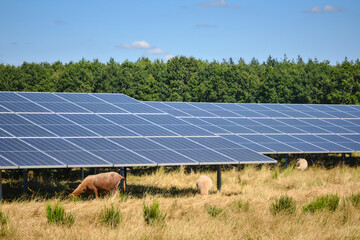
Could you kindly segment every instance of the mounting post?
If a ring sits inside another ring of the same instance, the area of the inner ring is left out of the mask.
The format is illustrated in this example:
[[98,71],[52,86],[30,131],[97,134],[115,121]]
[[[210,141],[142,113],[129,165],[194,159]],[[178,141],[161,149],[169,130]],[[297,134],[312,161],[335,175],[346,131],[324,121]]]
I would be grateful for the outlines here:
[[23,192],[26,193],[27,189],[27,174],[26,169],[23,169]]
[[81,178],[83,182],[84,179],[84,168],[81,168]]
[[286,168],[288,165],[288,154],[285,154],[286,162]]
[[342,153],[342,162],[344,165],[345,159],[345,153]]
[[221,192],[219,191],[221,191],[221,165],[218,165],[217,168],[217,191]]
[[[126,176],[126,168],[124,167],[120,167],[120,175],[126,178],[125,174]],[[124,182],[123,178],[120,183],[120,185],[123,189],[125,183]]]

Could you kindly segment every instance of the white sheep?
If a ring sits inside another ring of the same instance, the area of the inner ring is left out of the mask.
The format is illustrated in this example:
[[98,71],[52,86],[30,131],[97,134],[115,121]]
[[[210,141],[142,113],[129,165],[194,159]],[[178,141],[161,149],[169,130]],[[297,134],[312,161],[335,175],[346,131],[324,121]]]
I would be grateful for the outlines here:
[[203,195],[208,195],[213,185],[211,178],[205,175],[201,175],[197,181],[196,184],[198,191]]
[[297,169],[304,171],[306,168],[307,170],[308,164],[308,162],[303,158],[299,158],[298,157],[297,162],[296,164],[298,165]]

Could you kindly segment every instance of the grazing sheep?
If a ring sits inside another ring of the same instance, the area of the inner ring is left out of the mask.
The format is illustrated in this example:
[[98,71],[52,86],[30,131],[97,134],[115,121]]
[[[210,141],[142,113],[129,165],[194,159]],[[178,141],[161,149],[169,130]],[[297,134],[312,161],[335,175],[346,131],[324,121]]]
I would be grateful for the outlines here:
[[306,168],[307,170],[308,165],[307,161],[303,158],[299,158],[298,157],[297,162],[296,164],[298,165],[297,169],[304,171]]
[[203,195],[208,195],[213,185],[211,178],[205,175],[201,175],[197,181],[196,184],[198,191]]
[[112,191],[116,193],[117,195],[117,189],[119,184],[122,179],[124,179],[124,192],[125,190],[125,178],[123,177],[119,174],[115,172],[109,172],[107,173],[102,173],[95,175],[90,175],[85,178],[82,182],[68,197],[75,196],[77,196],[85,192],[92,193],[94,193],[96,198],[98,198],[98,192],[108,192]]

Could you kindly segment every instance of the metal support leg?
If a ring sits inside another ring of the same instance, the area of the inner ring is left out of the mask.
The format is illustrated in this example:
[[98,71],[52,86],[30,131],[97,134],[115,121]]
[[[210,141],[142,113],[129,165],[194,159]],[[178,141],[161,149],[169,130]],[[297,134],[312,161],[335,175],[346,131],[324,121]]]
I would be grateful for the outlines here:
[[84,168],[81,168],[81,179],[84,180]]
[[286,160],[286,168],[288,165],[288,154],[285,154]]
[[[124,167],[121,167],[120,170],[120,175],[124,177],[125,177],[125,171],[126,171]],[[124,180],[122,179],[120,183],[120,185],[123,189],[124,185]]]
[[351,158],[352,157],[352,153],[349,153],[349,157]]
[[342,162],[344,165],[345,159],[345,153],[342,153]]
[[221,189],[221,165],[218,165],[217,168],[217,189],[220,193]]
[[23,169],[23,192],[26,193],[27,189],[27,174],[26,169]]

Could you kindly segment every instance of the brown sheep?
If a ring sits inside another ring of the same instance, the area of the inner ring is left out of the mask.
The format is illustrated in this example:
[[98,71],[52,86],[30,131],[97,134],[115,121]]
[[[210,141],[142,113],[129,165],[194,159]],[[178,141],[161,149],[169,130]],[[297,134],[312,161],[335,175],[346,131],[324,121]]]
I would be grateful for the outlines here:
[[196,184],[198,191],[203,195],[208,195],[213,185],[211,178],[205,175],[201,175],[197,181]]
[[75,196],[77,196],[85,192],[92,193],[94,193],[96,198],[98,199],[98,192],[108,192],[112,191],[116,193],[117,195],[117,189],[119,184],[122,179],[124,179],[124,192],[125,190],[125,178],[123,177],[119,174],[115,172],[108,172],[106,173],[102,173],[95,175],[90,175],[85,178],[82,182],[68,197]]
[[303,158],[299,158],[298,157],[297,162],[296,164],[298,165],[297,169],[304,171],[306,168],[307,170],[308,165],[307,161]]

